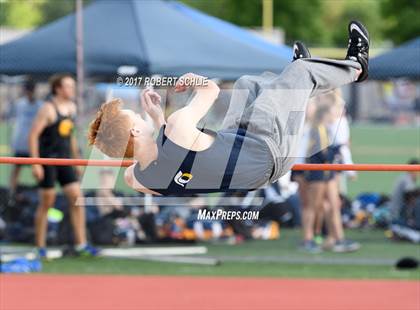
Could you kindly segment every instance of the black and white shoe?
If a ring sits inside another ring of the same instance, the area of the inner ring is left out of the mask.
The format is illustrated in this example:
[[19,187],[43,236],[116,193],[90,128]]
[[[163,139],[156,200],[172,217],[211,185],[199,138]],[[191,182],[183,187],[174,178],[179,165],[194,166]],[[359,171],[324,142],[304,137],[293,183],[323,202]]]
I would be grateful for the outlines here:
[[348,49],[346,59],[355,61],[359,62],[362,68],[362,72],[358,78],[356,82],[360,82],[365,80],[368,76],[369,45],[369,34],[366,28],[360,22],[356,21],[351,21],[348,26],[349,38]]
[[303,43],[299,41],[295,41],[293,47],[293,60],[291,61],[294,61],[298,59],[307,58],[311,58],[311,55],[309,51]]

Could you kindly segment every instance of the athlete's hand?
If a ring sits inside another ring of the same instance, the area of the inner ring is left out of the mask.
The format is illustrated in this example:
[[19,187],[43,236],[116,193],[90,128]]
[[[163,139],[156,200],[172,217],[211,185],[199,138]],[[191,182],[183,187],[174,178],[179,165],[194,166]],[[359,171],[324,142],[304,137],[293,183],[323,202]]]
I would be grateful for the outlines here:
[[151,89],[146,89],[142,92],[141,99],[141,104],[143,109],[152,119],[155,124],[158,128],[165,122],[164,119],[164,114],[162,109],[160,105],[161,101],[161,97],[158,93]]
[[32,173],[34,177],[37,181],[39,181],[43,180],[44,176],[44,170],[42,166],[40,165],[34,164],[36,165],[32,165]]
[[161,101],[161,96],[156,92],[152,89],[150,88],[146,88],[142,93],[145,98],[149,100],[148,104],[149,103],[151,103],[154,105],[160,105]]
[[192,73],[187,73],[183,75],[177,80],[177,81],[174,88],[175,92],[182,92],[186,91],[189,87],[187,85],[186,81],[194,78],[194,74]]
[[175,92],[183,92],[192,87],[193,88],[199,87],[200,88],[205,87],[207,78],[193,73],[186,73],[180,77],[175,85]]

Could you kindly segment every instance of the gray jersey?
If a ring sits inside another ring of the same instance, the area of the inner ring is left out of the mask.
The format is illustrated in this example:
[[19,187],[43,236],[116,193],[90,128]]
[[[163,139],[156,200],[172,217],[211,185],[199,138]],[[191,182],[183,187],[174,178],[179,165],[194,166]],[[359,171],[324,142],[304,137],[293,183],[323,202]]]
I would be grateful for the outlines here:
[[290,170],[294,162],[303,130],[305,112],[308,100],[312,96],[355,81],[360,64],[349,60],[311,59],[293,61],[280,75],[265,73],[260,76],[244,76],[235,83],[230,106],[220,131],[216,133],[213,145],[205,151],[196,152],[180,147],[165,137],[164,128],[161,128],[158,140],[158,159],[142,171],[138,164],[133,172],[139,182],[148,188],[165,195],[176,194],[219,192],[235,190],[250,190],[260,187],[269,181],[273,182]]
[[157,140],[158,152],[158,158],[147,167],[143,171],[138,163],[134,170],[135,177],[142,185],[163,195],[175,195],[179,196],[198,193],[225,192],[240,190],[253,190],[268,182],[273,169],[274,163],[268,147],[264,141],[257,136],[240,129],[236,130],[225,129],[217,132],[206,130],[209,134],[215,135],[215,140],[209,148],[203,151],[191,151],[176,144],[166,137],[164,133],[165,126],[161,126]]

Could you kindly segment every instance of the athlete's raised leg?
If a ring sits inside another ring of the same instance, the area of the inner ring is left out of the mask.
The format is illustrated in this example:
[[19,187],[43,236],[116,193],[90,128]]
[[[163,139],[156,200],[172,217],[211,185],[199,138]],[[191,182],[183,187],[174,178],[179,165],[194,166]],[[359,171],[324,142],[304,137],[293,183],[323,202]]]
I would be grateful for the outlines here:
[[309,98],[323,92],[331,90],[353,82],[360,82],[367,78],[368,69],[369,36],[366,29],[359,22],[350,22],[349,27],[349,46],[345,60],[337,60],[317,58],[300,58],[295,60],[273,81],[270,88],[263,90],[257,99],[261,107],[268,110],[276,116],[274,122],[273,131],[277,131],[277,135],[272,135],[278,148],[272,144],[270,148],[275,155],[277,164],[271,180],[275,180],[289,170],[293,164],[297,155],[297,147],[301,137],[304,123],[305,113]]

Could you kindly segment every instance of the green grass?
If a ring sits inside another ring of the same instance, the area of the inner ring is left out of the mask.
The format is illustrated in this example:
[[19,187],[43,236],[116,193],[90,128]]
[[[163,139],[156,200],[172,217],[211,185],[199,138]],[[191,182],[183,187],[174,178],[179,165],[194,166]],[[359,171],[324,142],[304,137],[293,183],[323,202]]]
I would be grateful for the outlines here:
[[276,277],[299,278],[338,278],[361,279],[397,279],[416,280],[420,279],[419,271],[397,271],[394,267],[380,266],[333,266],[329,265],[301,264],[263,263],[265,262],[253,263],[247,263],[229,262],[223,263],[219,266],[206,266],[183,264],[151,262],[147,261],[123,259],[111,259],[99,258],[88,261],[80,259],[63,259],[52,262],[45,263],[43,273],[50,273],[85,274],[115,274],[138,275],[168,275],[191,276],[223,276],[246,277]]
[[363,245],[360,250],[352,253],[340,254],[329,252],[314,255],[299,251],[297,247],[300,240],[300,230],[286,229],[281,230],[281,238],[277,240],[267,241],[257,241],[259,240],[248,241],[242,244],[229,247],[225,245],[208,245],[210,255],[222,255],[227,256],[231,255],[238,256],[277,256],[291,258],[289,260],[306,258],[307,259],[315,258],[319,259],[326,258],[339,260],[340,258],[351,259],[351,258],[373,260],[377,259],[396,260],[404,256],[410,256],[420,258],[420,248],[408,242],[398,242],[392,241],[386,238],[383,230],[369,229],[364,230],[360,229],[346,230],[346,237],[359,242]]
[[[362,243],[362,249],[358,252],[346,254],[324,253],[315,255],[303,253],[298,250],[299,232],[295,230],[283,230],[281,239],[272,241],[250,241],[239,245],[213,244],[205,244],[208,248],[208,255],[220,257],[270,257],[289,258],[290,262],[265,262],[261,261],[249,262],[242,262],[222,261],[221,266],[209,266],[155,262],[139,260],[102,258],[88,259],[66,258],[44,263],[44,273],[112,274],[166,275],[223,276],[287,277],[310,278],[346,278],[369,279],[379,278],[398,279],[409,279],[413,280],[420,279],[420,270],[410,271],[398,271],[391,265],[356,265],[350,261],[356,262],[362,259],[366,259],[372,263],[376,260],[396,260],[405,256],[415,257],[420,260],[420,249],[414,244],[394,242],[385,239],[382,231],[373,230],[369,231],[347,231],[349,236]],[[316,264],[321,258],[328,258],[337,262],[347,260],[348,264]],[[308,263],[294,263],[298,259],[307,259]]]
[[[410,159],[414,157],[420,158],[420,132],[418,128],[402,128],[390,126],[355,126],[351,127],[352,143],[351,147],[353,155],[353,159],[355,163],[383,163],[392,164],[405,163]],[[393,182],[398,173],[392,172],[359,172],[357,180],[349,183],[349,194],[353,197],[359,193],[365,191],[374,191],[384,193],[391,193]]]

